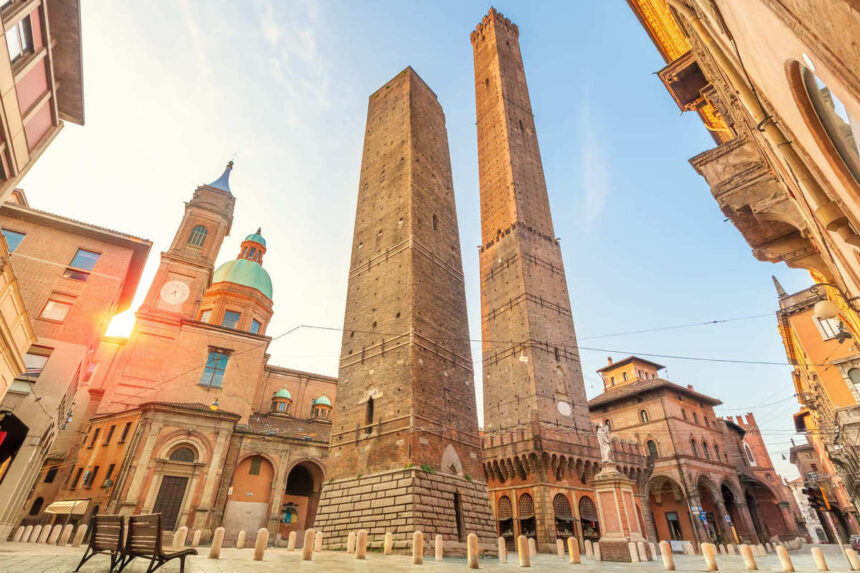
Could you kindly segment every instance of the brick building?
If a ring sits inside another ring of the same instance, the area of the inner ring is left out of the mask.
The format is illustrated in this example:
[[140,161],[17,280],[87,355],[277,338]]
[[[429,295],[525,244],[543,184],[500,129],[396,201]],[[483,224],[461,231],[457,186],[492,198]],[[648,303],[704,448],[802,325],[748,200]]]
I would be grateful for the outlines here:
[[645,445],[654,470],[644,486],[643,516],[652,530],[651,536],[661,540],[726,543],[768,541],[775,537],[796,537],[796,522],[792,496],[775,472],[753,416],[721,418],[713,410],[721,401],[694,390],[691,385],[682,386],[661,378],[659,372],[664,366],[634,356],[610,363],[598,371],[604,380],[604,392],[589,401],[592,423],[607,426],[615,437]]
[[[570,536],[597,539],[600,534],[595,500],[589,481],[600,469],[598,447],[589,414],[560,247],[554,231],[516,25],[492,8],[471,34],[474,57],[482,238],[480,253],[484,415],[484,468],[499,535],[505,537],[511,549],[517,535],[535,536],[541,551],[554,551],[555,539]],[[640,445],[616,443],[615,459],[624,473],[642,483],[646,472],[646,460]]]
[[251,533],[264,526],[279,538],[314,525],[329,439],[331,409],[336,396],[336,379],[268,364],[268,326],[273,310],[273,286],[262,264],[268,248],[260,230],[245,237],[237,257],[216,268],[214,264],[225,236],[230,232],[235,198],[228,185],[232,162],[215,182],[199,186],[186,206],[173,243],[161,256],[161,262],[128,338],[105,337],[93,347],[87,380],[76,396],[76,413],[66,432],[66,448],[48,461],[28,500],[25,523],[78,522],[97,512],[128,514],[162,512],[166,530],[185,526],[210,534],[217,526],[224,526],[230,539],[243,529]]

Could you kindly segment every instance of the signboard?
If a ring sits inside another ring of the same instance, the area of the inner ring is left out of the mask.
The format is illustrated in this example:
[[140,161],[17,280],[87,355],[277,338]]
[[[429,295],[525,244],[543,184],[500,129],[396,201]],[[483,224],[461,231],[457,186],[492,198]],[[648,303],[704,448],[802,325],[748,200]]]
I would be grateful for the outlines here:
[[682,540],[670,540],[669,542],[671,549],[673,553],[685,553],[685,547],[687,542]]

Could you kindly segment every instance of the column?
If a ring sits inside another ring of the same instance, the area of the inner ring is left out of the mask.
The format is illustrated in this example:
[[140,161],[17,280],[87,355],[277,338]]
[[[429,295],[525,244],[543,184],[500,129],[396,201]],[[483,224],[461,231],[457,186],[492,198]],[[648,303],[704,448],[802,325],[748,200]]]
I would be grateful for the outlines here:
[[200,500],[200,504],[196,509],[194,520],[194,529],[206,529],[206,519],[209,513],[214,506],[213,492],[219,480],[224,463],[225,446],[230,436],[230,432],[223,430],[219,432],[213,452],[205,478],[205,482]]
[[133,508],[137,505],[139,499],[144,478],[147,472],[145,471],[153,457],[153,450],[162,426],[160,423],[148,423],[146,439],[140,457],[132,463],[133,475],[126,500],[120,500],[119,507],[120,513],[127,514],[134,514]]
[[758,544],[760,541],[747,505],[746,503],[736,503],[735,506],[739,515],[748,534],[749,540],[752,544]]
[[[718,511],[718,517],[719,527],[723,534],[723,543],[737,543],[733,535],[731,526],[729,526],[729,521],[731,518],[728,512],[724,502],[721,498],[714,501]],[[729,520],[726,520],[727,516]]]
[[639,502],[642,513],[642,517],[645,524],[645,535],[648,541],[659,542],[656,531],[654,529],[654,524],[651,516],[650,507],[648,501],[648,496],[644,494],[635,494],[635,497]]
[[286,488],[287,474],[287,470],[289,466],[289,452],[282,452],[280,457],[276,476],[272,483],[271,500],[271,507],[268,527],[271,535],[276,539],[279,528],[281,516],[281,502]]
[[709,538],[706,530],[698,512],[694,512],[692,508],[697,508],[701,507],[701,500],[698,493],[688,495],[687,501],[690,512],[695,539],[697,543],[709,542]]

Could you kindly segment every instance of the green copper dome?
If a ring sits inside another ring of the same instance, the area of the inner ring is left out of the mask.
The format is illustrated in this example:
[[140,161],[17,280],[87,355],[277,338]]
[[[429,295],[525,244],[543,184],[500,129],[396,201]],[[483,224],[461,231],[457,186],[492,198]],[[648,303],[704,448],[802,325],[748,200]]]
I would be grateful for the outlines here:
[[255,242],[260,244],[264,247],[266,247],[266,242],[264,238],[259,234],[259,229],[258,232],[250,234],[245,237],[244,241],[250,241]]
[[315,399],[313,403],[315,405],[321,405],[332,406],[330,399],[325,396],[322,396],[322,397]]
[[258,290],[272,300],[273,294],[271,279],[268,273],[258,262],[246,259],[237,259],[225,263],[215,270],[213,277],[213,283],[225,282],[229,282],[250,287]]
[[292,400],[291,399],[291,395],[287,389],[283,388],[279,390],[274,394],[274,398],[284,398]]

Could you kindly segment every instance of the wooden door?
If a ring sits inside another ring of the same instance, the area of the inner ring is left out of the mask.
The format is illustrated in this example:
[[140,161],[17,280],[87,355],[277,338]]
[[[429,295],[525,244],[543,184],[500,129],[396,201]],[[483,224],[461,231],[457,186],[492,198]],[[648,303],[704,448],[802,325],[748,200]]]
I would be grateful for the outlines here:
[[164,476],[153,508],[153,513],[162,513],[162,528],[165,530],[174,530],[176,526],[176,522],[179,514],[188,480],[188,477]]

